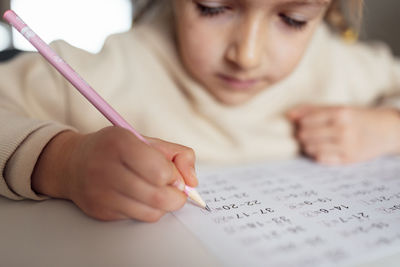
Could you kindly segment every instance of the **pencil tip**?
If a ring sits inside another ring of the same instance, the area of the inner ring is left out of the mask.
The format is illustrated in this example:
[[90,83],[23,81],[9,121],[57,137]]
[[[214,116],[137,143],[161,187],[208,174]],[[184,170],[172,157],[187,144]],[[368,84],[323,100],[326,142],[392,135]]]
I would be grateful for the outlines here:
[[205,209],[210,212],[211,212],[211,210],[207,204],[205,207]]

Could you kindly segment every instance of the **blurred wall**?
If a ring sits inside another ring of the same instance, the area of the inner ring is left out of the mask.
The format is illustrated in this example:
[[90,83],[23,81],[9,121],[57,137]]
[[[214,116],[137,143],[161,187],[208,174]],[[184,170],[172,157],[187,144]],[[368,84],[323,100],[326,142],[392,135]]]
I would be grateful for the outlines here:
[[[362,38],[368,40],[382,40],[386,42],[391,46],[393,51],[400,57],[400,30],[399,32],[400,24],[400,0],[365,0],[366,6],[365,10],[364,23]],[[9,8],[9,0],[0,0],[0,10],[1,14],[7,9]]]
[[386,42],[390,45],[397,56],[400,56],[400,0],[365,0],[366,3],[364,20],[363,39],[372,40],[382,40]]
[[5,10],[9,9],[9,2],[11,1],[7,0],[0,0],[0,11],[1,15],[3,14]]

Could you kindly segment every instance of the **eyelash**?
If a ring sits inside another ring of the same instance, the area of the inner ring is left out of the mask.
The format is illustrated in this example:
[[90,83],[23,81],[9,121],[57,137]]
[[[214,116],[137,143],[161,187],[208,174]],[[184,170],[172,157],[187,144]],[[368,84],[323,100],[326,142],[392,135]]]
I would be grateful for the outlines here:
[[303,29],[307,24],[307,22],[305,21],[300,21],[292,18],[284,14],[279,14],[279,16],[283,21],[286,24],[290,27],[295,28],[293,29],[299,30]]
[[228,8],[223,6],[219,7],[210,7],[196,3],[197,8],[201,16],[205,16],[212,17],[219,15],[225,12]]
[[[211,7],[203,5],[199,3],[196,3],[197,8],[201,16],[210,17],[214,17],[219,15],[225,12],[228,8],[223,6],[217,7]],[[292,18],[282,13],[279,15],[285,24],[297,30],[301,30],[302,29],[307,25],[307,21],[300,21]]]

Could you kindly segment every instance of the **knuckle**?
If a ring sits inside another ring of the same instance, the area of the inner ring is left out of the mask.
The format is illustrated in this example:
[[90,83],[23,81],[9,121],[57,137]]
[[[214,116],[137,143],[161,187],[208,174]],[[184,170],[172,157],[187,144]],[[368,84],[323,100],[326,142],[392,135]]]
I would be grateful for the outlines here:
[[352,114],[351,113],[351,109],[347,107],[339,107],[334,113],[335,121],[338,123],[346,123],[350,121],[351,119]]
[[151,194],[151,198],[150,199],[151,206],[158,208],[162,207],[163,203],[165,203],[166,199],[166,198],[162,191],[158,190]]
[[355,141],[353,137],[353,132],[350,127],[343,126],[339,128],[338,133],[337,139],[338,139],[339,144],[344,145],[342,146],[347,146],[354,142]]
[[187,159],[188,160],[192,162],[194,162],[196,159],[195,151],[192,148],[186,147],[185,152],[185,156]]
[[109,152],[111,151],[118,150],[118,151],[126,149],[128,141],[132,139],[129,133],[124,129],[123,129],[116,127],[108,127],[101,130],[101,146],[104,150]]
[[167,163],[165,167],[155,168],[154,167],[153,179],[156,185],[157,185],[161,186],[166,184],[171,178],[173,174],[172,169]]
[[108,150],[112,150],[116,149],[118,150],[122,148],[124,148],[125,143],[123,138],[119,135],[121,134],[117,134],[113,135],[110,135],[105,138],[103,146]]

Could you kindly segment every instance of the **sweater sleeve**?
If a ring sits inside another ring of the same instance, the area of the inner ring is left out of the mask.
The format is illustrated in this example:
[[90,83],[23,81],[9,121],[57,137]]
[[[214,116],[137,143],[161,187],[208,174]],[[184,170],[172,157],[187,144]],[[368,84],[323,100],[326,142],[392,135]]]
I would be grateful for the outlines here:
[[66,95],[63,91],[64,83],[61,76],[37,53],[25,53],[13,60],[0,65],[0,169],[1,173],[0,180],[0,195],[12,199],[18,200],[26,198],[40,200],[46,198],[35,193],[31,187],[31,176],[40,153],[49,141],[60,132],[74,128],[67,126],[68,115],[66,107]]

